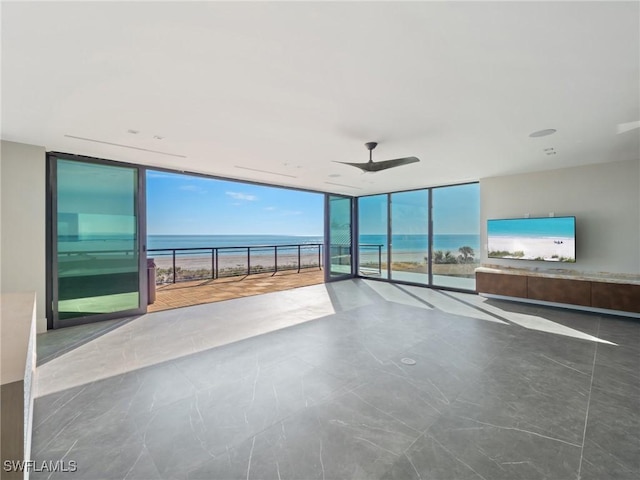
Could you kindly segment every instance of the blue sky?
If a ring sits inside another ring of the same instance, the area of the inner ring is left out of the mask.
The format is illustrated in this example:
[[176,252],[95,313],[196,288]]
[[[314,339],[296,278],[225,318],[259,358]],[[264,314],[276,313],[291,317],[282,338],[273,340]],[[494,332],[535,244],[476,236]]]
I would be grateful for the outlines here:
[[[148,234],[183,235],[239,235],[243,234],[323,236],[324,198],[321,194],[178,174],[148,170],[147,175],[147,212]],[[479,184],[433,188],[434,234],[477,234],[479,230]],[[428,229],[427,216],[427,194],[425,190],[410,192],[402,192],[393,195],[394,213],[394,234],[426,234]],[[370,208],[360,208],[361,234],[386,233],[386,194],[361,200]]]
[[153,235],[161,234],[172,235],[188,234],[197,235],[232,235],[236,234],[289,235],[323,235],[323,195],[314,193],[185,175],[148,170],[147,175],[147,214],[148,234]]

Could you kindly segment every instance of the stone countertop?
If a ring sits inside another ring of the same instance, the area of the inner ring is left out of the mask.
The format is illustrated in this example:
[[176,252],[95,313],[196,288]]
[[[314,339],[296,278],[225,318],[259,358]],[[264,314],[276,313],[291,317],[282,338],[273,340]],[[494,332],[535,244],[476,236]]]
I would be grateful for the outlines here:
[[552,278],[613,283],[640,285],[640,275],[632,274],[601,272],[582,272],[574,270],[564,269],[517,268],[494,265],[483,265],[474,270],[478,273],[488,273],[517,275]]

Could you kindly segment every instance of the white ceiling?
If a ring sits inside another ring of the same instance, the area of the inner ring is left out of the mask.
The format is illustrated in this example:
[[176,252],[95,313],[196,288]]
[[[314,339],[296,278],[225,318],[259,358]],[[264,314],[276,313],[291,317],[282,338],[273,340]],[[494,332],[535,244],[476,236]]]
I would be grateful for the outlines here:
[[[618,125],[640,120],[640,2],[319,2],[227,2],[19,3],[2,2],[2,139],[45,146],[53,150],[240,179],[354,195],[474,181],[484,177],[640,158],[640,128],[617,134]],[[366,141],[379,141],[373,160],[416,155],[422,162],[369,175],[332,161],[367,161]],[[528,134],[546,128],[558,129],[553,136],[530,138]],[[71,136],[136,147],[132,148],[85,141]],[[544,148],[555,148],[556,155],[546,155]],[[179,155],[163,155],[140,148]]]

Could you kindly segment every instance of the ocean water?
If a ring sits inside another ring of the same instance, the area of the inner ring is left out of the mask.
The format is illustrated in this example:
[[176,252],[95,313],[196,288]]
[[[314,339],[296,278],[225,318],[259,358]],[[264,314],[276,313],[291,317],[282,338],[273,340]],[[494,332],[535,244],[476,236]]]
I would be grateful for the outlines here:
[[[460,247],[467,246],[471,247],[476,252],[480,251],[480,235],[456,234],[434,234],[433,243],[433,249],[437,250],[457,252]],[[405,235],[399,234],[392,236],[392,246],[395,251],[418,252],[423,252],[427,250],[428,246],[428,237],[426,234],[422,235]],[[380,244],[386,247],[386,235],[360,235],[360,244],[376,245]]]
[[322,236],[289,236],[267,235],[148,235],[147,249],[154,249],[189,248],[232,247],[238,247],[274,245],[322,244],[324,240]]

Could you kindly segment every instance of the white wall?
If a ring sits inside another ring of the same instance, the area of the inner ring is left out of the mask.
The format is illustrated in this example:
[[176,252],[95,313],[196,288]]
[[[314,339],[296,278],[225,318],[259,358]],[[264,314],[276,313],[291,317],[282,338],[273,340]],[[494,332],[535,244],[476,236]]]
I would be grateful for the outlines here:
[[44,147],[1,141],[0,153],[0,292],[36,292],[37,332],[46,331],[45,304],[46,266],[46,246],[45,242],[46,228],[46,153]]
[[[603,272],[640,274],[640,160],[608,163],[525,174],[481,179],[481,227],[482,263],[523,268],[555,269],[564,268],[586,272]],[[487,219],[522,217],[527,214],[531,216],[547,216],[552,212],[557,216],[576,216],[576,263],[572,264],[487,258],[486,235]]]

